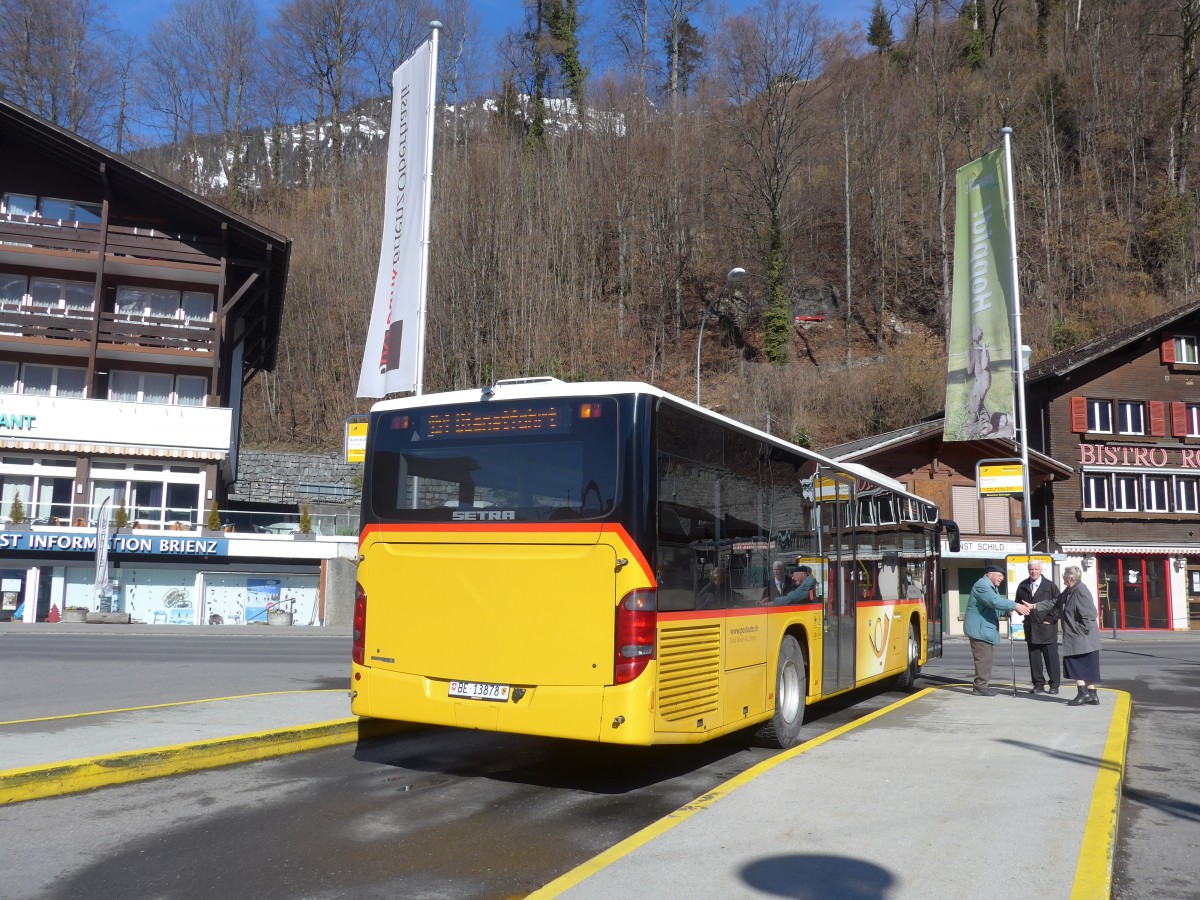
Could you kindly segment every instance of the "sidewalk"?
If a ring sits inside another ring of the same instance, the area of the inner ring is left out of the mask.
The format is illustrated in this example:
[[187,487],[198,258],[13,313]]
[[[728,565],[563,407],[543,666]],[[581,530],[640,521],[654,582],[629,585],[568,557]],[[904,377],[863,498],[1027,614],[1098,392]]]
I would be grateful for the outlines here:
[[365,739],[404,729],[404,724],[360,719],[349,714],[349,699],[345,690],[281,692],[182,702],[0,723],[0,755],[6,768],[0,771],[0,805],[266,758]]
[[[1101,689],[1100,707],[1066,708],[1069,690],[1061,697],[974,697],[967,686],[928,689],[835,731],[767,760],[532,894],[531,898],[605,899],[626,894],[634,884],[637,896],[708,898],[777,897],[923,899],[930,897],[988,896],[989,900],[1025,900],[1032,891],[1041,898],[1109,898],[1130,712],[1129,694]],[[1027,863],[1035,846],[1037,865],[1033,882]]]

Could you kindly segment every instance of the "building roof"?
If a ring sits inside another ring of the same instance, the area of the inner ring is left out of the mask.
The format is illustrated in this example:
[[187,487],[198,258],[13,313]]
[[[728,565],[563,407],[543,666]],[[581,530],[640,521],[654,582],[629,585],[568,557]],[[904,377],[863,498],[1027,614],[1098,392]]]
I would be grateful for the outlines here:
[[[205,233],[207,237],[220,237],[224,231],[228,244],[227,267],[242,269],[242,281],[260,266],[265,289],[247,292],[240,301],[248,328],[244,341],[243,361],[248,371],[274,369],[291,249],[291,240],[154,173],[0,97],[0,141],[25,141],[58,168],[104,185],[118,202],[136,201],[150,207],[179,224],[179,231]],[[230,280],[230,291],[236,290],[240,284]]]
[[[911,426],[823,449],[822,453],[835,461],[841,462],[858,460],[875,453],[934,438],[941,441],[944,428],[944,418],[938,418]],[[1016,457],[1019,453],[1018,444],[1008,439],[981,439],[962,443],[976,445],[979,449],[981,459]],[[1031,471],[1035,469],[1047,473],[1055,480],[1062,480],[1074,473],[1073,468],[1031,448],[1029,454]]]
[[1157,316],[1146,319],[1113,333],[1102,335],[1049,357],[1030,367],[1026,373],[1026,383],[1029,384],[1064,375],[1104,356],[1154,334],[1160,330],[1169,327],[1177,321],[1200,310],[1200,298]]

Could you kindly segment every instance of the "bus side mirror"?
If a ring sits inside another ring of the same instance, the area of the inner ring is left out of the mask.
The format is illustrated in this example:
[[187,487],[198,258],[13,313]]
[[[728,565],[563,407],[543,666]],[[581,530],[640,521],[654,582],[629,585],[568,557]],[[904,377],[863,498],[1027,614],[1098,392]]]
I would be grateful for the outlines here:
[[960,552],[961,547],[960,534],[960,529],[953,520],[943,518],[939,520],[939,527],[947,532],[947,548],[949,552],[956,553]]

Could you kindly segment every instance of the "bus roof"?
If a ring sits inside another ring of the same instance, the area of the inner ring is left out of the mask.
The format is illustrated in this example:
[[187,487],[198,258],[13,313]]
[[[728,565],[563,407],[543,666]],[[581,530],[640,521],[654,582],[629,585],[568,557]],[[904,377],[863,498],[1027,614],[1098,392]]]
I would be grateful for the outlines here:
[[372,405],[372,413],[436,406],[481,402],[494,400],[505,401],[539,399],[553,397],[625,395],[650,395],[670,400],[704,416],[787,450],[874,483],[896,493],[932,506],[932,501],[910,492],[897,480],[857,463],[833,460],[820,454],[698,405],[647,383],[626,381],[566,382],[556,378],[546,376],[503,380],[487,387],[384,400]]

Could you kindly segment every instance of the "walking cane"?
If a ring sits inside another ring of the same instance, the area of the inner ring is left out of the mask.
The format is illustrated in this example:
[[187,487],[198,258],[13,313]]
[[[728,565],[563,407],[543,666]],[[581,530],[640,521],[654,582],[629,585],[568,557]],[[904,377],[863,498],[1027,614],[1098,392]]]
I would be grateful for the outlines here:
[[1012,696],[1017,697],[1016,677],[1015,670],[1015,652],[1013,636],[1013,619],[1011,613],[1007,614],[1008,630],[1008,636],[1010,647],[1010,656],[1012,667]]

